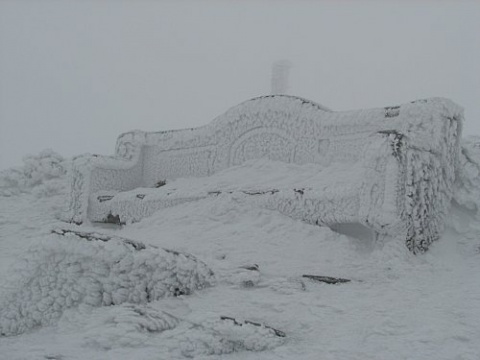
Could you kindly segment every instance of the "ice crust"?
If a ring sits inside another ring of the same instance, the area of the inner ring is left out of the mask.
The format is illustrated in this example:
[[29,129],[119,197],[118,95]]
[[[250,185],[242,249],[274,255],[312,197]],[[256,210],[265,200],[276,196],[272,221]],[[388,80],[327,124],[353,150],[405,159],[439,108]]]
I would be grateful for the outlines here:
[[2,299],[0,310],[0,335],[16,335],[39,326],[51,324],[61,316],[64,310],[84,304],[93,307],[115,305],[126,303],[142,304],[170,296],[187,294],[214,284],[215,279],[212,271],[203,263],[188,255],[152,247],[137,250],[129,244],[113,240],[107,242],[97,241],[88,241],[72,235],[61,236],[52,234],[27,252],[24,258],[20,279],[11,287],[15,290]]
[[[263,158],[297,164],[315,164],[327,169],[334,165],[337,169],[343,165],[344,171],[330,171],[326,180],[316,185],[304,196],[298,196],[291,187],[282,189],[278,193],[264,201],[267,207],[312,223],[330,225],[349,223],[359,223],[373,230],[379,239],[395,238],[405,242],[412,253],[422,252],[442,234],[452,195],[457,166],[463,114],[462,109],[448,99],[434,98],[391,107],[353,111],[333,112],[320,105],[294,96],[277,95],[257,98],[245,102],[231,109],[206,126],[194,129],[158,132],[135,131],[119,135],[115,157],[84,156],[76,159],[71,174],[71,192],[66,220],[80,224],[85,221],[106,221],[106,215],[118,216],[122,222],[136,221],[162,208],[201,198],[206,194],[185,194],[158,196],[154,195],[144,198],[121,194],[137,188],[153,188],[159,181],[210,176],[221,171],[249,160]],[[115,200],[99,202],[98,195],[115,196]],[[356,170],[346,182],[342,178],[353,166]]]

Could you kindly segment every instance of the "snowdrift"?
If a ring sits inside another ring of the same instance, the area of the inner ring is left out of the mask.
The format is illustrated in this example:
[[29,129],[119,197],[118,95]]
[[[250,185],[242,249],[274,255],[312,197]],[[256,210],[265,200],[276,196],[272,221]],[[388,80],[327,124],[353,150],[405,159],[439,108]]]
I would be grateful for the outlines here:
[[167,359],[182,358],[195,358],[199,356],[224,355],[244,351],[262,351],[274,349],[285,342],[283,336],[278,336],[274,330],[266,326],[247,322],[241,323],[218,317],[201,323],[191,322],[147,305],[129,304],[123,304],[118,306],[95,310],[87,316],[92,318],[89,330],[85,336],[83,342],[84,346],[106,350],[144,346],[146,337],[153,335],[157,336],[157,341],[162,342],[162,351],[156,355]]

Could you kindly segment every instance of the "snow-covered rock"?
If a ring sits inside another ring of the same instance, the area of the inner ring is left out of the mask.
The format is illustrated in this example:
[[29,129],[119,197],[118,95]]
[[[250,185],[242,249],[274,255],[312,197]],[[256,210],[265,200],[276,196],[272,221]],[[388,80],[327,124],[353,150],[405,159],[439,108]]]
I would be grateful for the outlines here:
[[[87,315],[87,324],[83,341],[86,346],[104,349],[111,349],[117,347],[133,347],[143,345],[146,339],[146,334],[158,334],[176,328],[179,324],[181,320],[174,316],[166,312],[158,310],[145,304],[137,304],[125,303],[117,306],[113,306],[100,310],[96,309],[86,314],[82,313],[84,319]],[[68,320],[72,319],[67,316]]]
[[[231,109],[206,126],[194,129],[158,132],[135,131],[121,135],[118,140],[115,157],[80,157],[75,160],[71,178],[71,190],[66,220],[77,223],[87,221],[105,221],[113,217],[121,222],[137,221],[159,209],[204,198],[207,194],[181,189],[174,194],[141,189],[136,193],[125,193],[138,188],[153,188],[164,179],[168,183],[177,179],[206,177],[249,160],[263,158],[297,164],[315,164],[324,169],[321,181],[300,193],[294,191],[299,185],[292,184],[264,200],[265,206],[311,223],[329,226],[358,223],[372,230],[380,240],[394,238],[405,242],[408,248],[415,253],[425,251],[433,240],[438,239],[443,230],[452,195],[458,161],[459,143],[463,117],[462,109],[448,99],[434,98],[391,107],[366,110],[334,112],[310,101],[292,96],[279,95],[256,98],[245,102]],[[221,187],[212,191],[224,191]]]
[[13,291],[2,297],[0,309],[0,335],[19,334],[38,326],[51,324],[60,317],[65,309],[84,304],[91,306],[106,306],[127,303],[144,303],[154,301],[164,297],[185,295],[214,284],[214,273],[203,263],[192,256],[172,251],[151,247],[140,247],[135,243],[113,239],[106,241],[90,241],[68,233],[64,236],[53,234],[42,241],[28,251],[24,258],[20,276],[11,287]]
[[26,192],[33,191],[38,197],[47,196],[60,193],[64,188],[65,185],[63,180],[69,167],[69,162],[57,153],[50,149],[42,150],[38,155],[32,155],[26,156],[23,160],[23,166],[4,170],[0,172],[0,196],[8,196],[17,195],[22,192]]
[[[101,350],[109,350],[117,348],[130,348],[145,346],[149,336],[155,336],[157,342],[162,342],[162,351],[158,354],[159,358],[195,358],[201,356],[230,354],[235,352],[248,351],[256,352],[274,349],[285,342],[285,334],[263,324],[252,322],[239,322],[227,319],[222,320],[220,316],[204,319],[201,323],[191,322],[147,305],[129,304],[94,310],[88,313],[82,313],[83,317],[80,321],[86,323],[81,334],[82,342],[84,346]],[[69,317],[68,322],[79,321],[77,314],[73,319]]]
[[277,336],[274,329],[262,325],[258,326],[247,322],[242,324],[224,320],[208,321],[200,326],[193,324],[179,333],[179,346],[172,352],[187,358],[195,358],[199,356],[212,355],[223,355],[241,351],[260,351],[271,350],[285,342],[285,338]]

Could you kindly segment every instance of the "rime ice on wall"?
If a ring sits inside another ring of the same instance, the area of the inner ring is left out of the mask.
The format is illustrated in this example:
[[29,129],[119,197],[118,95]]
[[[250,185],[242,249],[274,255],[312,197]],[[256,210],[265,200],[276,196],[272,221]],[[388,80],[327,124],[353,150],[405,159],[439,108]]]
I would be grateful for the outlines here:
[[[120,148],[117,157],[101,157],[94,155],[83,155],[73,159],[73,165],[69,174],[71,187],[68,202],[68,208],[64,215],[64,220],[77,223],[81,223],[87,218],[88,198],[90,193],[94,193],[104,189],[107,183],[109,189],[121,191],[128,190],[142,185],[142,173],[143,165],[141,153],[141,143],[137,143],[137,151],[132,150],[127,154],[131,157],[122,158]],[[124,144],[122,148],[127,148],[129,144]]]
[[479,214],[480,206],[480,193],[478,189],[480,189],[480,137],[472,136],[462,140],[462,147],[460,157],[460,164],[455,189],[454,199],[459,205],[463,206],[467,209]]
[[478,237],[478,223],[480,220],[480,136],[471,136],[462,139],[461,150],[459,158],[459,164],[452,203],[452,210],[449,214],[447,224],[457,232],[473,238]]
[[150,247],[137,250],[129,244],[113,240],[107,242],[97,241],[88,242],[75,236],[63,236],[53,235],[26,255],[21,284],[16,286],[14,292],[1,297],[2,303],[0,307],[0,335],[16,335],[38,326],[47,325],[58,319],[65,309],[84,304],[92,306],[106,306],[126,303],[146,303],[167,296],[186,294],[213,284],[214,279],[213,274],[207,266],[191,256]]
[[[451,198],[456,170],[463,113],[461,108],[447,99],[435,98],[391,107],[355,111],[333,112],[313,102],[293,96],[266,96],[247,101],[231,109],[206,126],[194,129],[148,133],[136,131],[121,135],[118,140],[115,158],[85,158],[76,160],[73,173],[69,220],[78,223],[88,219],[95,221],[104,220],[95,218],[98,208],[109,204],[100,205],[98,196],[107,192],[125,200],[121,193],[140,187],[154,187],[159,180],[171,181],[178,178],[208,176],[251,159],[265,158],[298,164],[313,163],[327,167],[339,163],[348,168],[357,163],[358,172],[347,188],[315,186],[310,193],[300,197],[286,190],[265,201],[267,206],[321,224],[336,224],[348,222],[358,222],[370,228],[382,237],[401,237],[413,252],[422,252],[441,234]],[[137,201],[129,205],[153,209],[168,205],[165,197],[150,205]],[[334,172],[329,175],[329,183],[338,182],[338,175]],[[184,197],[171,198],[172,204],[190,200]]]

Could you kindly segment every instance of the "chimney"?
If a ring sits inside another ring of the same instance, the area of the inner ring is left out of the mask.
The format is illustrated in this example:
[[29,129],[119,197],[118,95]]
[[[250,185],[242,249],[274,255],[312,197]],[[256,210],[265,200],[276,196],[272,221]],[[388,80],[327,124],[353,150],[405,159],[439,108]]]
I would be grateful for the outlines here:
[[272,67],[271,84],[271,95],[282,94],[287,94],[289,86],[288,79],[291,66],[292,68],[292,63],[287,60],[280,60],[273,63]]

